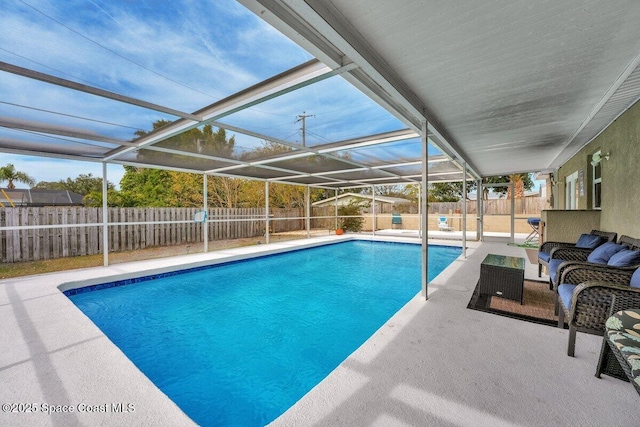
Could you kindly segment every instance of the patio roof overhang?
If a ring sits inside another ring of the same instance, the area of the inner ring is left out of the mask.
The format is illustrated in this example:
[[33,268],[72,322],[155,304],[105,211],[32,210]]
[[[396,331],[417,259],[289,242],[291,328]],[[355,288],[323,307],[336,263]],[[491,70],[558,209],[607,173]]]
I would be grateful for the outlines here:
[[[242,0],[238,1],[315,57],[195,109],[176,108],[168,93],[164,103],[64,77],[64,73],[42,71],[47,68],[0,62],[0,73],[9,85],[35,81],[45,90],[58,88],[60,110],[47,110],[32,100],[22,103],[6,98],[0,113],[0,152],[14,153],[159,168],[329,188],[343,188],[384,184],[408,184],[421,182],[423,158],[421,132],[426,121],[429,144],[437,148],[427,156],[429,182],[463,180],[465,167],[469,178],[556,169],[640,98],[640,4],[634,1],[598,2],[585,9],[582,1],[567,0],[542,7],[523,0],[511,2],[507,8],[497,2],[479,4],[471,0],[451,4],[408,1],[399,6],[391,2],[272,0]],[[300,98],[309,97],[305,90],[321,91],[329,85],[343,85],[347,83],[383,107],[397,121],[380,132],[371,127],[352,137],[340,138],[338,134],[324,134],[307,143],[255,125],[247,117],[258,116],[277,102],[287,103],[295,93]],[[100,117],[68,113],[64,107],[76,101],[76,92],[88,103],[110,103],[124,110],[162,118],[169,124],[132,139],[111,129],[122,124],[122,117]],[[209,124],[253,140],[248,146],[230,153],[201,152],[196,141],[187,145],[175,141],[180,134]],[[256,149],[260,142],[269,142],[271,151]],[[111,126],[109,132],[101,133],[95,125]]]
[[466,1],[450,2],[355,2],[347,0],[239,0],[245,5],[326,63],[355,62],[359,67],[347,78],[391,111],[403,117],[410,127],[423,119],[428,121],[430,136],[445,153],[466,162],[470,169],[482,176],[504,175],[522,172],[554,171],[640,99],[640,29],[635,23],[640,17],[640,4],[632,1],[592,2],[587,5],[580,0],[565,0],[548,4],[518,0],[507,3]]

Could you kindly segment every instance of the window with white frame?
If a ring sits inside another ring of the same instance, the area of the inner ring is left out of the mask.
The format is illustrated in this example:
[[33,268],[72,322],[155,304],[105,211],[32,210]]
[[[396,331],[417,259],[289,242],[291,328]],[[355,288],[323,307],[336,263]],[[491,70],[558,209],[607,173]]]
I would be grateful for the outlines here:
[[566,195],[565,210],[573,210],[577,209],[578,193],[578,170],[573,173],[565,177],[565,189]]
[[593,160],[595,158],[600,159],[601,154],[600,150],[592,155],[592,160],[591,162],[593,175],[592,186],[592,205],[593,209],[601,209],[601,199],[602,179],[601,175],[602,169],[602,162]]

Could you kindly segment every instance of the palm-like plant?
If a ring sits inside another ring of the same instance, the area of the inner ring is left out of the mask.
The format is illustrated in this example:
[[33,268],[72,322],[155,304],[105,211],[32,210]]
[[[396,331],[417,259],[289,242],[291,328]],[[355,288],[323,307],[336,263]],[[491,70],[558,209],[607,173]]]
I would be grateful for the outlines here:
[[0,182],[8,181],[7,188],[10,189],[15,189],[14,181],[24,183],[32,186],[35,184],[35,180],[31,177],[25,173],[16,170],[14,164],[7,164],[6,166],[0,167]]
[[[525,188],[525,184],[523,174],[513,174],[509,176],[509,181],[514,184],[514,199],[520,199],[524,198]],[[507,198],[510,199],[511,197],[511,188],[508,189],[508,194]]]

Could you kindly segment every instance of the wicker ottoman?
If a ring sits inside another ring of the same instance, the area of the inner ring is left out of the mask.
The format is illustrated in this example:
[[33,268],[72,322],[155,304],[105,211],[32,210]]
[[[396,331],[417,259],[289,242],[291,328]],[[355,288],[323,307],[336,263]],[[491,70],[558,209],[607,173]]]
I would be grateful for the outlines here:
[[498,296],[523,303],[523,290],[525,263],[524,258],[512,257],[500,255],[488,254],[481,264],[480,278],[479,283],[479,292],[481,295]]

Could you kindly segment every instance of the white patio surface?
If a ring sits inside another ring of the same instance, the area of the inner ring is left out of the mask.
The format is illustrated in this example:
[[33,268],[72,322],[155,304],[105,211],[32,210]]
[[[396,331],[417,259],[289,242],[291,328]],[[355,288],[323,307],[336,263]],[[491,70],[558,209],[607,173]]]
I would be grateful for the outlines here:
[[[479,275],[480,263],[488,252],[526,257],[523,249],[501,243],[468,242],[468,259],[458,259],[429,285],[429,300],[416,296],[322,382],[272,424],[279,426],[301,425],[458,426],[636,425],[640,416],[637,403],[638,396],[630,384],[605,376],[598,380],[594,375],[602,338],[578,333],[575,358],[566,356],[568,331],[466,309]],[[113,425],[192,425],[191,420],[144,376],[59,290],[74,287],[70,282],[99,283],[148,273],[279,251],[303,245],[313,245],[344,239],[332,236],[110,266],[4,280],[0,281],[0,402],[19,405],[17,409],[36,409],[37,413],[0,412],[0,425],[24,426]],[[74,412],[44,414],[44,405],[68,405]],[[113,404],[133,405],[134,412],[115,412]],[[526,277],[537,278],[537,267],[527,262]],[[430,243],[455,244],[460,242],[434,240]]]

